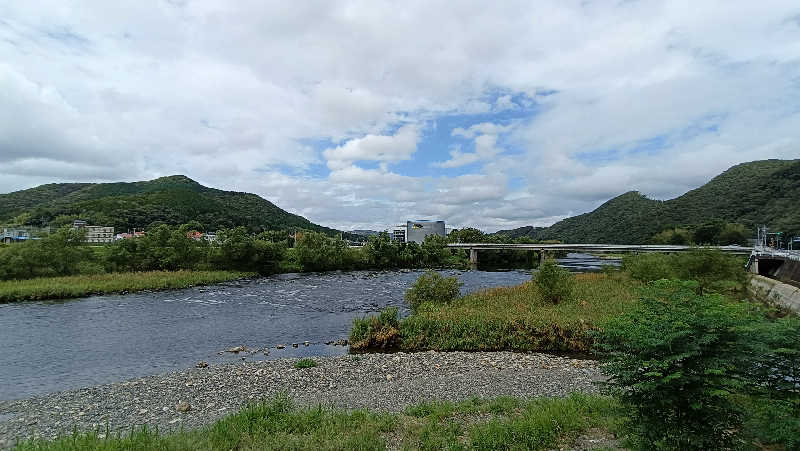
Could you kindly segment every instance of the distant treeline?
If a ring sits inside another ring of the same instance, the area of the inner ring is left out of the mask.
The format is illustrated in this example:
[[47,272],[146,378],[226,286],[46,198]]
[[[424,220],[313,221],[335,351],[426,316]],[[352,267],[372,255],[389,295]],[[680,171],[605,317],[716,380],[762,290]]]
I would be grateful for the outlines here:
[[[159,225],[140,237],[120,240],[108,245],[92,246],[85,244],[84,230],[65,227],[40,239],[12,245],[0,245],[0,280],[23,279],[42,277],[164,270],[232,270],[270,274],[282,272],[377,269],[468,267],[467,251],[447,249],[448,242],[530,242],[530,239],[512,240],[506,237],[487,235],[475,229],[456,230],[446,238],[433,235],[427,237],[422,244],[394,242],[385,232],[370,238],[363,247],[350,247],[347,241],[312,231],[302,231],[295,234],[288,231],[269,231],[253,234],[243,227],[220,230],[213,242],[192,239],[195,223],[179,226]],[[481,268],[533,267],[535,260],[532,251],[494,251],[481,254]]]
[[718,221],[714,222],[709,222],[693,228],[677,227],[667,229],[653,236],[650,241],[655,244],[692,245],[747,245],[749,239],[753,238],[754,232],[742,224]]

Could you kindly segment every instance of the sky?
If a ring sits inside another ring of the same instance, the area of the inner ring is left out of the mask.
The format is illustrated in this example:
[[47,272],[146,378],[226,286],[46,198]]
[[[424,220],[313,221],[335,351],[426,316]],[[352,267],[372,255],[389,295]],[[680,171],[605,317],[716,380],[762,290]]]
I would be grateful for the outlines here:
[[256,193],[285,209],[334,229],[383,229],[410,219],[444,219],[450,227],[476,227],[488,232],[528,225],[544,226],[592,210],[612,197],[634,189],[654,199],[670,199],[701,185],[734,164],[763,158],[800,158],[800,3],[795,0],[613,1],[352,1],[32,0],[0,3],[0,193],[56,182],[138,181],[181,173],[210,187]]

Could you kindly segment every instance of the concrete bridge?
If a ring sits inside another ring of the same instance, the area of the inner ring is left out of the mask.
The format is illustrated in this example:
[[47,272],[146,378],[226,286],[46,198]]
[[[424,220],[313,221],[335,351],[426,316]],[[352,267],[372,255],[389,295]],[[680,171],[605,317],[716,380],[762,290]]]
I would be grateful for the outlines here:
[[477,267],[479,250],[519,250],[540,252],[540,261],[546,257],[547,252],[623,253],[664,253],[683,252],[698,249],[714,249],[727,253],[743,255],[751,255],[754,248],[738,246],[705,246],[701,247],[676,245],[640,245],[618,244],[510,244],[488,243],[452,243],[447,246],[453,249],[462,249],[470,251],[470,262],[473,267]]
[[794,250],[777,249],[766,246],[756,246],[752,252],[746,266],[751,273],[763,275],[777,279],[800,281],[800,251]]

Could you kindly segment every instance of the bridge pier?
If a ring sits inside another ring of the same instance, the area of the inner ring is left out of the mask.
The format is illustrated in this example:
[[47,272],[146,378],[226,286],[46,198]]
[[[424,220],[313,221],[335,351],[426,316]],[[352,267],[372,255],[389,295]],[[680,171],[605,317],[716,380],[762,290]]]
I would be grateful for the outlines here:
[[543,250],[539,252],[539,266],[541,267],[542,265],[545,261],[547,257],[547,255],[545,251]]
[[758,263],[758,258],[752,258],[752,259],[749,265],[749,272],[755,274],[759,274]]
[[471,247],[470,252],[470,265],[471,269],[477,269],[478,267],[478,250]]

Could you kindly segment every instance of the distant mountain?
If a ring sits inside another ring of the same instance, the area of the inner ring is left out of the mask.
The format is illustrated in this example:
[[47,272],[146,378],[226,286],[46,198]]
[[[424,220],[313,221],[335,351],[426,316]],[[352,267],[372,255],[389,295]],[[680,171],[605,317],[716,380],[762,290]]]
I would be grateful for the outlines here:
[[534,237],[543,230],[547,227],[524,226],[516,229],[500,230],[495,233],[497,235],[505,235],[511,238],[528,237]]
[[668,228],[679,226],[691,228],[712,221],[737,222],[752,228],[754,235],[756,225],[765,224],[776,231],[782,231],[791,235],[800,235],[800,160],[764,160],[740,164],[732,167],[702,186],[674,199],[663,201],[652,200],[635,191],[628,192],[610,200],[591,212],[565,219],[546,228],[525,227],[504,232],[512,236],[527,236],[537,239],[556,239],[571,243],[647,243],[654,234]]
[[61,225],[70,223],[74,219],[86,219],[90,224],[114,226],[116,230],[123,231],[135,228],[146,228],[162,223],[175,225],[196,221],[206,230],[243,226],[254,232],[288,228],[300,228],[333,234],[338,232],[313,223],[301,216],[289,213],[257,195],[249,193],[226,191],[206,187],[183,175],[176,175],[148,181],[125,183],[66,183],[42,185],[34,188],[0,195],[0,223],[10,222],[15,218],[20,222],[32,225]]
[[356,235],[363,236],[376,236],[380,234],[380,232],[372,230],[353,230],[349,233]]

